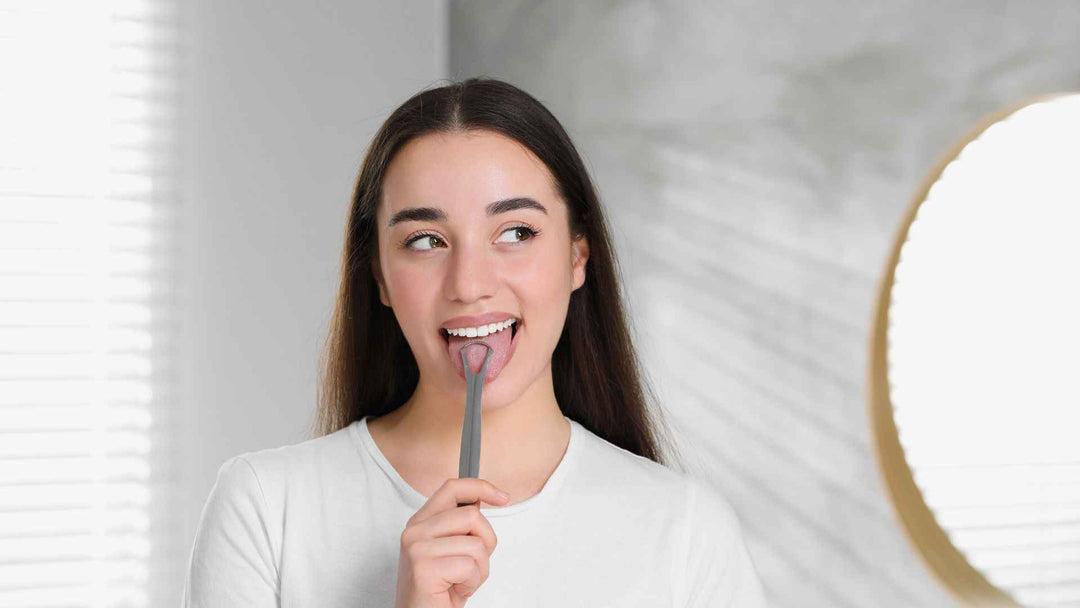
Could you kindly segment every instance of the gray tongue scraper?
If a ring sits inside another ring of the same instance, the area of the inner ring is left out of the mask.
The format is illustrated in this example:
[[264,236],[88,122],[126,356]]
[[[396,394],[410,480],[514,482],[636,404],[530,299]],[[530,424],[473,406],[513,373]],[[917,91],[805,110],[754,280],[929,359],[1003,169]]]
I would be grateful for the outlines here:
[[[460,350],[466,377],[466,404],[462,429],[462,435],[459,464],[459,478],[471,477],[478,478],[479,472],[481,437],[481,395],[488,364],[494,351],[492,347],[480,340],[466,343]],[[476,344],[483,345],[487,350],[482,368],[479,373],[473,374],[466,351],[468,347]],[[470,504],[480,505],[480,499],[473,503],[459,503],[458,507]]]

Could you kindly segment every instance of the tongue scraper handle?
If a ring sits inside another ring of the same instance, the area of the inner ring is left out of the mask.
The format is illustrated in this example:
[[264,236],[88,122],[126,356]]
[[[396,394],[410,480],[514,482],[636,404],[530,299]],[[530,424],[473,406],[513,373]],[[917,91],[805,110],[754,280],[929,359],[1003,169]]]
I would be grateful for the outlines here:
[[[460,350],[466,377],[466,404],[462,429],[462,437],[459,464],[459,478],[471,477],[477,479],[479,472],[481,437],[481,396],[487,368],[493,352],[493,348],[484,342],[476,341],[465,345]],[[466,352],[467,347],[474,344],[481,344],[487,348],[487,352],[481,371],[477,374],[473,374]],[[480,499],[473,503],[462,503],[458,505],[471,504],[480,505]]]

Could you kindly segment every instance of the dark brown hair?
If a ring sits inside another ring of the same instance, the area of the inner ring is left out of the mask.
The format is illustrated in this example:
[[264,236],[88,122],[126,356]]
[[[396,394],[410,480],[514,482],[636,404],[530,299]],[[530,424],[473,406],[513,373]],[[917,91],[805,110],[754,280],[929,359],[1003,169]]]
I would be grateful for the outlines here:
[[[571,294],[564,328],[551,358],[555,397],[562,412],[608,442],[655,462],[669,464],[659,445],[658,430],[667,427],[653,421],[645,398],[656,401],[641,373],[626,318],[616,262],[598,196],[577,151],[561,124],[540,102],[514,85],[492,78],[471,78],[418,93],[396,109],[382,125],[368,148],[357,179],[348,218],[338,294],[322,356],[318,406],[312,433],[318,435],[330,434],[367,415],[378,417],[396,409],[410,397],[419,379],[418,365],[391,309],[382,305],[371,264],[378,254],[376,215],[383,177],[395,154],[409,141],[425,134],[482,130],[499,133],[523,144],[546,165],[554,178],[556,190],[568,207],[571,238],[586,235],[589,245],[585,282]],[[678,455],[668,439],[668,455]]]

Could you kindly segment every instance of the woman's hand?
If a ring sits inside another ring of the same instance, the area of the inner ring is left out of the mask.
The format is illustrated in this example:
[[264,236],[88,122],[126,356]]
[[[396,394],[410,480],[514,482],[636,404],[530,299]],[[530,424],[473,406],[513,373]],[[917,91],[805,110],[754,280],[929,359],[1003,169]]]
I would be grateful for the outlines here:
[[489,522],[481,513],[476,503],[480,500],[493,505],[502,505],[508,502],[494,485],[481,478],[453,478],[447,480],[409,520],[401,536],[395,608],[460,608],[488,577],[490,556],[496,547],[497,539]]

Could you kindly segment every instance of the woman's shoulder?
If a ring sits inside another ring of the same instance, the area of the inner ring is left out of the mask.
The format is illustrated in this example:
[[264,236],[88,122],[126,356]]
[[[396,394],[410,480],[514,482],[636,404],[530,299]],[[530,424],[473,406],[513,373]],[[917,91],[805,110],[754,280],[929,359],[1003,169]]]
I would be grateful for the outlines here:
[[728,535],[738,524],[737,515],[728,498],[713,480],[714,476],[693,470],[684,470],[660,463],[613,444],[581,426],[584,430],[580,458],[583,468],[580,478],[598,493],[657,507],[656,501],[662,501],[676,516],[686,520],[710,519],[713,525],[724,529]]
[[643,491],[655,494],[658,489],[666,490],[668,494],[685,494],[688,489],[689,478],[686,473],[633,452],[608,441],[579,424],[582,434],[580,462],[584,464],[585,474],[593,484],[616,484],[625,490],[639,488]]
[[278,446],[242,452],[228,458],[221,466],[219,473],[241,466],[266,492],[270,487],[284,484],[287,479],[310,479],[342,467],[349,458],[356,455],[353,423],[337,431],[321,436]]

